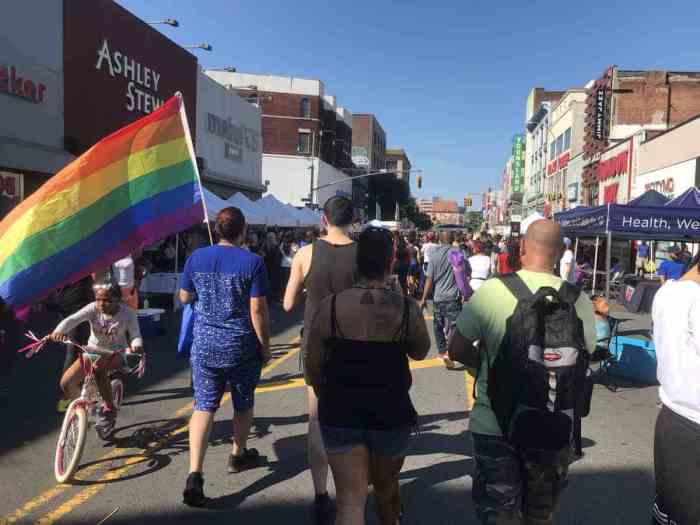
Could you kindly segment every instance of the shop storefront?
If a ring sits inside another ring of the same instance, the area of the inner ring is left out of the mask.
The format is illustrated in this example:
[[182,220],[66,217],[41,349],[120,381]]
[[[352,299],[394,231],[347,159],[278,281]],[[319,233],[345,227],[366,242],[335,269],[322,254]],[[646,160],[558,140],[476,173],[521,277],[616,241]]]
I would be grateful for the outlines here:
[[609,148],[603,152],[597,165],[598,197],[598,204],[626,204],[631,198],[632,184],[636,171],[636,155],[642,134],[638,134]]
[[64,32],[65,114],[65,126],[66,146],[77,154],[82,153],[103,137],[151,112],[178,91],[183,94],[190,130],[194,138],[195,132],[197,65],[196,57],[135,16],[112,0],[65,0]]
[[200,71],[198,75],[197,92],[197,141],[196,150],[204,185],[214,193],[225,199],[238,192],[244,193],[249,199],[258,200],[266,189],[262,181],[262,151],[261,114],[259,109],[239,96],[237,91],[223,86]]
[[642,142],[639,149],[639,171],[633,182],[632,197],[636,197],[651,189],[655,190],[670,198],[676,197],[691,187],[700,185],[700,143],[697,139],[700,135],[700,115],[664,133]]
[[[65,165],[74,158],[63,149],[64,129],[62,95],[63,71],[63,55],[61,46],[55,44],[62,41],[62,26],[55,21],[63,19],[61,2],[44,3],[37,0],[27,0],[5,10],[0,18],[0,219]],[[43,16],[36,17],[40,10]]]

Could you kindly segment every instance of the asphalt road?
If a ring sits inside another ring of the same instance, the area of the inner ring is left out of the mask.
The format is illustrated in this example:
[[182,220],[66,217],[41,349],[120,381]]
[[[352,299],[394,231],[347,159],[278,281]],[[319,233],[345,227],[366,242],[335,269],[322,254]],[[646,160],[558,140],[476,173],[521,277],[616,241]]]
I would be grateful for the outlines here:
[[[48,349],[31,360],[17,359],[13,369],[10,401],[1,406],[3,427],[0,433],[0,523],[95,524],[145,524],[234,523],[238,524],[311,523],[309,511],[313,486],[305,463],[306,395],[298,365],[299,315],[289,317],[276,309],[273,326],[274,359],[267,368],[256,399],[256,418],[249,446],[258,448],[266,461],[262,467],[239,474],[228,475],[225,464],[230,450],[230,400],[224,403],[218,414],[205,466],[205,493],[213,500],[205,509],[190,509],[180,502],[188,465],[186,423],[191,407],[188,367],[174,356],[175,319],[171,319],[169,333],[147,342],[149,375],[141,381],[127,384],[127,398],[117,424],[116,444],[103,445],[91,428],[78,477],[72,485],[57,485],[53,477],[53,454],[61,416],[55,413],[58,373],[62,359],[60,348]],[[572,466],[569,484],[556,519],[559,524],[647,524],[653,492],[652,440],[657,398],[655,387],[629,386],[615,393],[597,385],[591,416],[583,422],[585,457]],[[445,370],[435,358],[434,348],[426,361],[414,367],[413,399],[421,416],[421,434],[416,436],[401,476],[402,494],[408,524],[477,524],[470,498],[473,465],[466,409],[465,372]],[[130,435],[140,427],[158,430],[158,440],[147,450],[135,447]],[[371,499],[367,511],[368,523],[375,523]]]

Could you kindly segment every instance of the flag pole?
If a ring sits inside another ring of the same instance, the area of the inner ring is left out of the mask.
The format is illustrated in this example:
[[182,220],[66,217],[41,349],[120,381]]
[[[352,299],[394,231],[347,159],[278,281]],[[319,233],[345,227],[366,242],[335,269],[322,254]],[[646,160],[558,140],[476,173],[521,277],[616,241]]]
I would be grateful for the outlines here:
[[204,220],[206,224],[211,246],[214,244],[211,229],[209,222],[208,215],[201,177],[199,171],[196,159],[196,156],[192,141],[188,122],[184,106],[184,99],[181,92],[177,91],[174,95],[178,98],[179,104],[179,108],[181,120],[185,131],[185,137],[198,182],[204,214]]

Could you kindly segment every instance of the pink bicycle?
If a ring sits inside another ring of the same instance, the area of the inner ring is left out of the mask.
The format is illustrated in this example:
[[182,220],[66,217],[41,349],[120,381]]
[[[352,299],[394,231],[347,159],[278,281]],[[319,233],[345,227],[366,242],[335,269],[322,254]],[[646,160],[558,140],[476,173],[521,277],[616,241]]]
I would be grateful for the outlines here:
[[[114,408],[119,410],[124,397],[124,382],[119,375],[136,373],[140,379],[145,371],[145,358],[140,354],[129,353],[125,349],[115,351],[94,347],[86,347],[68,340],[67,344],[71,344],[79,350],[85,375],[80,395],[69,404],[64,417],[56,446],[54,465],[54,472],[57,482],[63,483],[71,479],[78,468],[85,444],[88,427],[94,423],[98,408],[103,404],[94,373],[94,368],[100,359],[112,359],[116,355],[122,355],[122,366],[110,372]],[[27,333],[28,337],[32,338],[35,342],[19,351],[27,351],[26,357],[32,357],[42,348],[47,338],[39,339],[31,333]]]

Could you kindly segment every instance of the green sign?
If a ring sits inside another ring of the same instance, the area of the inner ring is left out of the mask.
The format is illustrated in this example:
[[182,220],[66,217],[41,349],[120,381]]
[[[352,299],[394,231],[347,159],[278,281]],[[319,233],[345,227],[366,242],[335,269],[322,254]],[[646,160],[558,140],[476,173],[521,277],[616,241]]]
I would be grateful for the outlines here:
[[524,181],[524,167],[525,147],[524,136],[521,134],[516,134],[513,139],[513,144],[512,153],[513,157],[511,173],[511,193],[522,193]]

